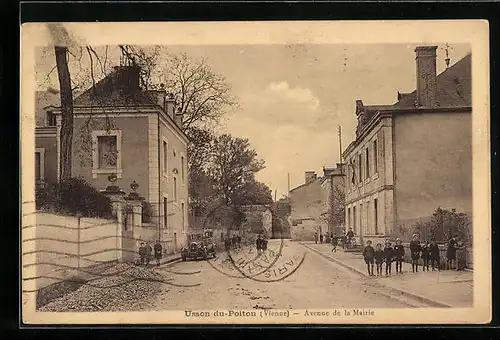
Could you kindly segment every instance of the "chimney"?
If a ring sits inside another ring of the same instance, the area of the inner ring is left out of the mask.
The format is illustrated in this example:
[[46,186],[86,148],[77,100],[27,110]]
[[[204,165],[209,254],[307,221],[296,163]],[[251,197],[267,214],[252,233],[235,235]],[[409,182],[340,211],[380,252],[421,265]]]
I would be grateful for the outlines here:
[[417,102],[419,107],[430,108],[436,107],[437,98],[436,69],[436,54],[437,46],[420,46],[415,49],[416,55],[416,69],[417,91]]
[[315,172],[313,171],[306,171],[305,174],[305,184],[308,184],[316,180],[317,178],[317,176]]
[[177,113],[176,112],[174,120],[176,124],[178,127],[182,128],[182,123],[183,115],[180,111],[180,108]]
[[170,117],[171,118],[175,120],[175,109],[176,105],[174,96],[171,94],[170,94],[165,97],[165,110],[166,112]]

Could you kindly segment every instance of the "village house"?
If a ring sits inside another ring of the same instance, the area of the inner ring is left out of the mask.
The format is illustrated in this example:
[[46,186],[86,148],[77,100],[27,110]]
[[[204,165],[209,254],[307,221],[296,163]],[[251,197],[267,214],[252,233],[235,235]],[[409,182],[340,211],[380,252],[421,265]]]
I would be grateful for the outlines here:
[[290,234],[292,240],[314,240],[314,233],[322,234],[336,232],[335,228],[339,226],[334,224],[330,214],[335,207],[336,201],[334,195],[338,189],[344,190],[342,166],[338,163],[336,168],[323,167],[323,176],[319,177],[314,171],[305,171],[305,183],[297,187],[290,190],[290,200],[291,212],[290,216],[291,222]]
[[[81,177],[100,190],[104,190],[110,183],[108,176],[115,175],[117,179],[115,185],[128,192],[133,181],[139,184],[137,191],[151,206],[150,226],[169,249],[178,249],[187,243],[187,216],[188,206],[187,153],[188,138],[181,128],[182,116],[176,112],[174,100],[163,88],[156,90],[143,90],[140,86],[140,68],[128,65],[115,67],[113,71],[89,89],[73,98],[74,117],[72,165],[72,177]],[[37,93],[37,125],[35,134],[36,144],[36,176],[40,183],[57,182],[59,178],[59,162],[61,118],[58,95],[47,93]]]
[[437,207],[452,209],[469,214],[472,212],[472,153],[471,53],[436,76],[436,46],[422,46],[416,48],[416,90],[411,93],[398,93],[397,103],[390,105],[364,105],[361,100],[356,101],[356,114],[358,121],[355,140],[343,151],[343,157],[348,165],[346,187],[346,229],[351,228],[362,242],[368,238],[374,242],[381,242],[385,238],[397,235],[398,231],[412,225],[419,219],[429,217]]

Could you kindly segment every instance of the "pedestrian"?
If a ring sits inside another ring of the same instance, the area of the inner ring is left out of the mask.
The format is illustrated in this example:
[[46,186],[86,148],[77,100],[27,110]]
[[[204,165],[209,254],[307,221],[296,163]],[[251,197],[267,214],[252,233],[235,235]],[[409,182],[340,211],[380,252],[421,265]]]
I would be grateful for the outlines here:
[[413,234],[412,239],[409,246],[410,248],[411,257],[412,265],[412,269],[413,273],[418,272],[418,261],[420,257],[421,249],[421,247],[418,234]]
[[345,250],[347,242],[347,237],[345,231],[343,231],[341,238],[342,245],[342,249]]
[[349,228],[349,230],[346,235],[347,241],[347,248],[350,248],[352,240],[354,237],[354,233],[352,229],[353,228]]
[[156,261],[157,266],[160,266],[160,261],[162,257],[162,246],[159,239],[157,241],[154,246],[154,253]]
[[319,237],[321,245],[323,242],[323,237],[324,237],[322,233],[320,231]]
[[318,241],[318,233],[316,232],[314,234],[315,242],[317,245]]
[[232,248],[235,249],[237,244],[237,235],[233,235],[231,239]]
[[438,272],[440,269],[440,253],[439,246],[436,244],[435,239],[431,239],[431,243],[429,247],[429,256],[432,268],[432,272],[433,270],[434,272],[437,267]]
[[454,262],[456,262],[456,251],[458,244],[456,240],[456,235],[455,235],[450,238],[450,239],[448,243],[447,252],[447,265],[448,269],[453,269],[454,265]]
[[225,250],[228,251],[230,250],[231,245],[231,241],[229,237],[229,235],[226,235],[224,242]]
[[405,251],[401,241],[399,238],[396,238],[396,243],[394,247],[394,252],[396,267],[396,274],[401,274],[402,272],[402,264],[404,260]]
[[139,249],[140,264],[143,265],[145,264],[146,254],[146,250],[145,243],[143,242],[141,242]]
[[374,249],[372,246],[372,241],[368,240],[366,246],[363,251],[363,255],[365,262],[367,266],[369,276],[373,276],[374,260]]
[[375,250],[374,255],[375,262],[377,271],[377,276],[382,275],[382,265],[384,261],[384,253],[382,249],[382,245],[379,243],[378,243]]
[[335,252],[336,254],[338,244],[338,240],[337,236],[333,235],[332,238],[332,252]]
[[147,242],[146,247],[146,267],[149,266],[150,260],[151,262],[152,254],[152,247],[151,247],[149,242]]
[[429,271],[430,250],[430,246],[428,241],[425,241],[423,245],[422,246],[422,251],[421,249],[422,255],[421,255],[423,262],[423,266],[422,270],[425,271]]
[[385,244],[384,253],[384,260],[386,264],[385,272],[386,276],[391,275],[392,266],[392,262],[394,257],[394,250],[392,246],[391,247],[391,243],[388,239]]
[[239,234],[237,237],[237,247],[240,248],[241,248],[241,237]]
[[267,239],[264,235],[261,241],[261,248],[262,252],[265,252],[267,249],[268,240]]
[[261,235],[259,234],[256,240],[256,245],[257,253],[259,254],[261,253],[262,245]]

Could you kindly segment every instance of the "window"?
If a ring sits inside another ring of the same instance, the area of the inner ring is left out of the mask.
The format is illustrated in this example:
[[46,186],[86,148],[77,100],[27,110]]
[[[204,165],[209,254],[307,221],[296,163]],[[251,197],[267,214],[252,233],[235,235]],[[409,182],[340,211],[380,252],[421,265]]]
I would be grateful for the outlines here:
[[47,120],[48,126],[56,126],[57,124],[57,116],[54,114],[50,112],[48,112],[47,115]]
[[374,201],[374,230],[376,235],[378,235],[379,234],[378,229],[378,199],[375,198]]
[[117,153],[118,155],[116,136],[98,136],[98,168],[103,169],[116,168],[117,164]]
[[166,141],[163,141],[163,170],[164,174],[168,174],[168,145]]
[[359,210],[360,214],[359,213],[360,217],[360,221],[359,225],[360,235],[362,230],[364,231],[364,216],[363,205],[361,202],[360,207],[360,212]]
[[93,163],[92,170],[93,178],[97,178],[97,174],[108,174],[115,173],[119,179],[122,175],[121,160],[121,142],[122,138],[120,130],[101,130],[99,131],[92,131],[92,143],[93,141],[92,156]]
[[182,215],[182,230],[185,230],[185,214],[186,214],[185,210],[185,206],[184,202],[181,203]]
[[362,156],[360,153],[358,156],[358,174],[359,178],[358,179],[359,183],[362,183]]
[[186,183],[185,182],[185,161],[184,156],[181,156],[181,172],[182,184]]
[[35,183],[36,187],[43,186],[45,177],[44,176],[44,148],[36,148],[35,151]]
[[174,198],[174,202],[177,202],[177,179],[175,176],[173,179],[173,186]]
[[369,148],[366,148],[365,167],[366,173],[365,178],[367,178],[367,180],[370,176],[370,170],[369,153]]
[[373,147],[374,165],[374,173],[378,173],[378,150],[377,141],[376,139],[373,143]]
[[347,221],[348,227],[351,227],[352,223],[351,216],[351,208],[348,208],[347,217]]
[[168,199],[169,198],[165,197],[163,199],[163,206],[164,224],[164,228],[167,228],[168,226]]

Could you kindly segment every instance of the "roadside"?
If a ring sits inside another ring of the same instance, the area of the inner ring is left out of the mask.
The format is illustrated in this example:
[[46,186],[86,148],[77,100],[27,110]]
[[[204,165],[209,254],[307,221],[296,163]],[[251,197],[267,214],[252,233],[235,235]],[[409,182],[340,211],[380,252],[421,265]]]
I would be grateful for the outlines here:
[[395,275],[395,266],[393,263],[392,272],[393,274],[389,277],[368,277],[367,272],[366,265],[361,254],[349,252],[344,252],[340,249],[336,253],[332,252],[332,246],[328,244],[316,244],[313,242],[298,242],[303,246],[344,267],[368,279],[373,280],[382,285],[409,297],[437,307],[471,307],[473,304],[473,272],[469,271],[455,271],[451,270],[430,272],[422,272],[422,267],[419,267],[419,273],[412,273],[411,263],[403,263],[403,275]]

